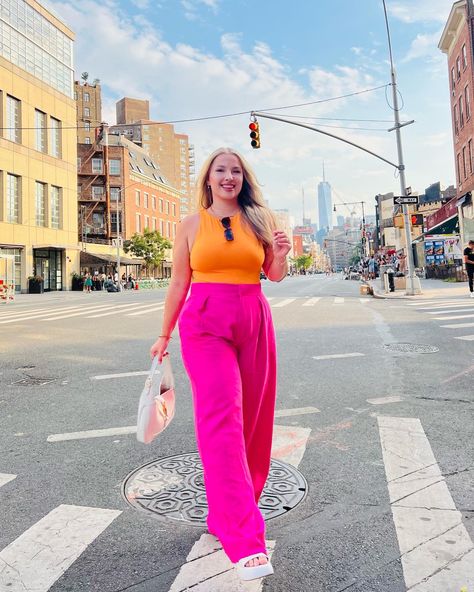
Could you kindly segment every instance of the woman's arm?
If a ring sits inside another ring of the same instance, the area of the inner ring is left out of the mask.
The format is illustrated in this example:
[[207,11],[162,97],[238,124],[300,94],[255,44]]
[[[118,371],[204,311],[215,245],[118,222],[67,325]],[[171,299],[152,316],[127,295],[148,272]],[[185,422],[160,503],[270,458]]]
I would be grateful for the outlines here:
[[160,363],[165,352],[174,329],[188,292],[190,284],[192,271],[190,265],[190,258],[189,237],[195,225],[195,221],[192,216],[183,220],[178,226],[173,251],[173,260],[172,275],[166,297],[163,317],[162,328],[159,336],[155,343],[151,346],[150,351],[151,357],[157,356]]
[[275,230],[273,233],[273,242],[271,247],[267,249],[264,263],[263,264],[263,269],[269,280],[278,282],[284,279],[288,272],[287,255],[291,248],[291,243],[287,236],[283,231]]

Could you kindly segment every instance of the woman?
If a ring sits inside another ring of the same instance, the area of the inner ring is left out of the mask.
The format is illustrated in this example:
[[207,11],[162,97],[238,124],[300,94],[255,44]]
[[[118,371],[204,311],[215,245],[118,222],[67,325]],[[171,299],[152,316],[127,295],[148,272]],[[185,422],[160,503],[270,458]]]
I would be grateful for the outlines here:
[[[286,257],[292,245],[284,232],[276,230],[273,215],[266,206],[253,173],[243,158],[231,149],[223,148],[211,154],[203,167],[197,183],[197,194],[201,208],[199,212],[185,218],[179,226],[174,245],[173,273],[166,299],[161,334],[149,351],[161,361],[178,318],[183,360],[192,385],[197,443],[202,462],[209,511],[207,521],[209,531],[220,539],[224,550],[245,581],[274,573],[265,547],[265,524],[257,504],[269,472],[276,387],[276,356],[274,332],[269,305],[261,291],[260,272],[262,268],[269,280],[280,281],[287,275]],[[186,299],[191,282],[190,297]]]

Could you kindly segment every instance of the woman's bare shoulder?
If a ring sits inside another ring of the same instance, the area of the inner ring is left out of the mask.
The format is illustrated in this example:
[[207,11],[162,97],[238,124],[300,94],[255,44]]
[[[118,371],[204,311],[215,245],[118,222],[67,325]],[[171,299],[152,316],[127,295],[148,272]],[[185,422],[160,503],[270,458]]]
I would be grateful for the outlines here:
[[182,219],[180,223],[182,227],[187,229],[195,227],[195,226],[199,221],[200,217],[200,213],[198,212],[189,215]]

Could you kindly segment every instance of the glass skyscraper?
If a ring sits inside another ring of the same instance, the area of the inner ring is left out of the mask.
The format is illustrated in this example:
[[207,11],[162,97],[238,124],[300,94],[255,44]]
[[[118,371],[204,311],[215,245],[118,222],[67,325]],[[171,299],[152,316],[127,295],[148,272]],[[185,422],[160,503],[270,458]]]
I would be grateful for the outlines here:
[[318,184],[318,208],[319,226],[320,230],[330,231],[332,228],[332,202],[331,187],[329,183],[325,181],[323,181]]

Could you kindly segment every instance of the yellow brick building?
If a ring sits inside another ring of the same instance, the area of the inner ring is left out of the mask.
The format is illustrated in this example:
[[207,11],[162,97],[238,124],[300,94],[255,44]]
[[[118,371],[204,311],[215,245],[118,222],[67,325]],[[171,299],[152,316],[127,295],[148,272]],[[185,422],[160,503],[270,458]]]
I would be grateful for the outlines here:
[[15,262],[15,282],[17,291],[28,291],[28,276],[41,275],[44,279],[44,290],[63,290],[71,288],[71,273],[79,270],[77,186],[76,105],[73,92],[73,51],[74,33],[54,15],[34,0],[2,0],[0,4],[0,36],[3,40],[0,52],[0,255],[13,255]]

